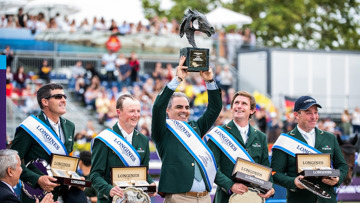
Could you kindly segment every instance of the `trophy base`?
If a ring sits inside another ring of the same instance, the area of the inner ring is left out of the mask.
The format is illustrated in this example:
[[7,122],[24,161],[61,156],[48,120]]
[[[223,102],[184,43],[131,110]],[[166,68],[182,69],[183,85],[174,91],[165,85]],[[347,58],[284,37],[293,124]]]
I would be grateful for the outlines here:
[[183,65],[188,67],[187,71],[189,72],[193,72],[208,71],[209,69],[209,49],[197,48],[189,47],[185,47],[180,50],[180,57],[183,56],[187,57],[186,58],[185,64]]

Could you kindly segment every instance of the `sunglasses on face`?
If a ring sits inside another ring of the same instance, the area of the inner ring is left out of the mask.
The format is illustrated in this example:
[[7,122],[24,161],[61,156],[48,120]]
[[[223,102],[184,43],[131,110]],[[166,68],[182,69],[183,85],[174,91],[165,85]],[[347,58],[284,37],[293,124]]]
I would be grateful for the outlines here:
[[52,95],[48,97],[44,98],[47,99],[54,98],[58,100],[62,99],[64,96],[64,99],[67,99],[67,96],[64,94],[55,94],[53,95]]

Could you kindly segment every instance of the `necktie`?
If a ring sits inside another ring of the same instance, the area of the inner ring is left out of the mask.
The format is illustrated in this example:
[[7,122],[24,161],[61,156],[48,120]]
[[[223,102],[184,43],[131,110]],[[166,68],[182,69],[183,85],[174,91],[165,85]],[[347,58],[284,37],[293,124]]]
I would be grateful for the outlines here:
[[195,172],[194,177],[199,183],[202,179],[202,176],[200,170],[200,169],[197,162],[195,162]]

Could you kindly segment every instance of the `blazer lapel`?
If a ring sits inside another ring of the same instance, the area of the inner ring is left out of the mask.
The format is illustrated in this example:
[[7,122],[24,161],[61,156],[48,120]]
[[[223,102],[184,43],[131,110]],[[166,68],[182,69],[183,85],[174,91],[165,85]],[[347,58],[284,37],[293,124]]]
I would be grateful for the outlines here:
[[236,140],[244,147],[245,147],[245,145],[239,130],[238,129],[233,120],[229,122],[226,126],[226,130],[234,137],[235,137]]
[[121,132],[120,127],[119,129],[117,122],[112,128],[113,131],[116,132],[116,133],[124,138],[124,137]]
[[323,137],[323,134],[324,132],[317,128],[315,128],[315,147],[313,148],[320,149],[322,143],[325,137],[324,135]]
[[254,141],[256,137],[255,133],[255,129],[250,126],[252,125],[249,125],[248,135],[248,139],[246,144],[246,148],[249,148],[247,147],[251,146],[252,142]]
[[305,139],[298,130],[297,128],[299,127],[297,127],[291,131],[290,134],[291,135],[295,138],[301,141],[306,143],[307,144],[308,144],[306,140]]
[[71,130],[66,127],[67,125],[66,120],[60,117],[61,127],[63,131],[64,135],[64,140],[65,138],[64,143],[65,147],[67,143],[68,142],[73,140],[69,140],[70,136],[70,132],[68,131]]
[[139,132],[135,129],[134,128],[132,140],[132,145],[135,149],[136,150],[137,150],[138,144],[139,138],[138,140]]

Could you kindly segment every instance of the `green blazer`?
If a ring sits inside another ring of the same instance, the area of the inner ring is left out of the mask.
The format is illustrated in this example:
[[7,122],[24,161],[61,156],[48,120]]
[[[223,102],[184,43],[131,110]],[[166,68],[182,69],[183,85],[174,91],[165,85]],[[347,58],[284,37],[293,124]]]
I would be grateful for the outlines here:
[[[162,165],[158,190],[161,193],[184,193],[190,191],[194,178],[195,160],[192,156],[168,128],[166,124],[166,109],[169,101],[174,91],[165,86],[163,90],[158,95],[154,103],[152,113],[152,128],[151,136],[156,146],[159,155],[162,161]],[[196,121],[187,122],[201,138],[202,138],[211,127],[217,118],[222,108],[221,92],[218,88],[217,90],[208,90],[209,103],[206,112]],[[204,174],[202,174],[205,181]],[[206,186],[208,191],[210,189]]]
[[[255,162],[265,166],[270,167],[269,159],[268,156],[267,139],[265,134],[249,125],[248,138],[246,146],[238,129],[233,120],[227,124],[222,126],[225,130],[231,134],[248,152]],[[218,167],[215,182],[218,185],[215,196],[214,201],[219,203],[228,202],[230,197],[232,193],[230,189],[235,182],[231,178],[234,168],[234,164],[230,160],[216,144],[210,139],[207,144],[212,151],[216,160],[217,166]],[[272,177],[270,175],[270,181],[272,181]]]
[[[114,151],[104,144],[101,140],[95,139],[93,144],[92,151],[92,166],[90,174],[90,178],[92,182],[92,186],[98,191],[98,202],[112,202],[112,198],[109,196],[110,191],[113,187],[111,183],[111,168],[116,167],[125,166],[124,164]],[[149,167],[150,154],[149,147],[149,139],[145,136],[136,130],[134,130],[132,141],[132,146],[136,149],[140,156],[141,160],[140,165]],[[118,135],[123,136],[119,128],[117,122],[112,128]],[[148,173],[147,181],[150,183],[154,182]]]
[[[348,167],[345,161],[341,150],[338,144],[336,137],[332,134],[328,132],[322,131],[315,127],[316,136],[314,149],[315,148],[323,153],[330,153],[333,166],[336,169],[340,169],[340,174],[339,181],[336,185],[332,186],[322,183],[321,180],[315,181],[321,188],[325,190],[331,195],[331,199],[325,199],[318,196],[305,189],[299,189],[294,185],[294,180],[297,176],[296,169],[296,162],[294,157],[286,153],[281,150],[273,148],[273,152],[271,162],[271,167],[273,168],[273,172],[277,172],[273,175],[274,183],[287,188],[287,202],[292,203],[313,203],[317,202],[336,203],[336,194],[335,187],[340,185],[346,175],[348,171]],[[296,127],[296,128],[291,131],[287,134],[292,136],[297,139],[306,143],[306,141]]]
[[[22,128],[18,127],[15,133],[15,137],[11,149],[17,150],[19,154],[21,160],[23,160],[22,165],[23,171],[20,177],[20,179],[35,188],[40,187],[37,183],[38,179],[43,175],[40,171],[24,167],[27,163],[38,158],[43,159],[49,162],[51,157],[41,146],[37,141]],[[75,128],[74,124],[70,121],[64,118],[60,117],[61,127],[63,131],[65,139],[64,145],[68,153],[71,153],[73,150],[73,143]],[[66,186],[62,187],[60,186],[56,187],[52,193],[54,194],[54,198],[56,201],[59,194],[60,187],[62,191],[66,190]],[[23,202],[35,202],[35,201],[27,197],[22,190],[21,198]],[[37,117],[46,124],[52,129],[51,125],[45,119],[42,111]]]

